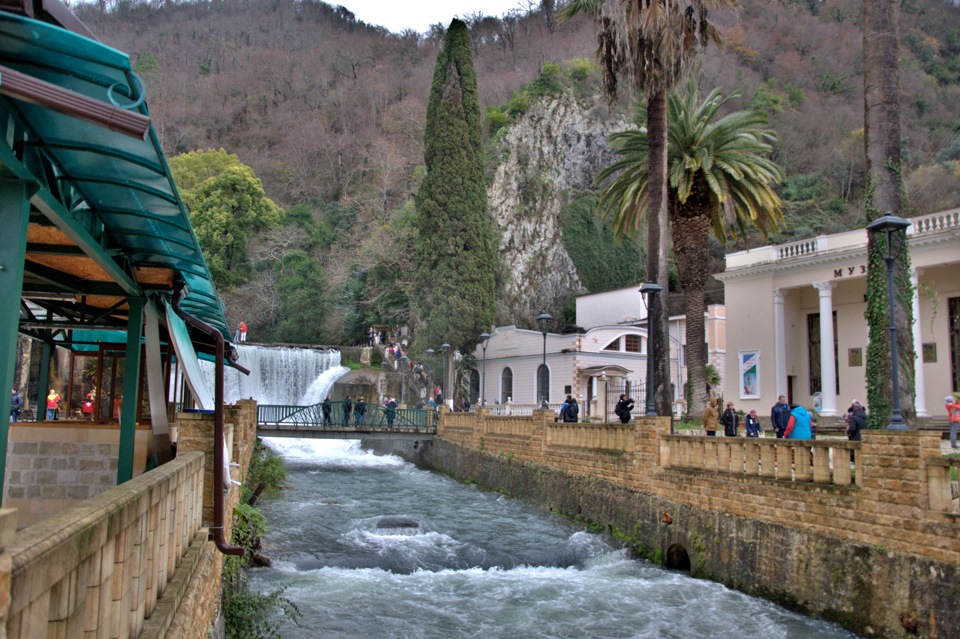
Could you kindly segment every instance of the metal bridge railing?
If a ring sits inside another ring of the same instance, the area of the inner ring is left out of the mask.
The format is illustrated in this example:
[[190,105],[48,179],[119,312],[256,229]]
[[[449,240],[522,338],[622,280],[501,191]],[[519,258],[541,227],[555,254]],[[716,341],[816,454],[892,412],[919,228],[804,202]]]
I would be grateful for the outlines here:
[[[360,427],[373,429],[410,428],[436,430],[437,415],[435,411],[424,409],[390,409],[379,404],[351,402],[349,412],[345,401],[335,401],[328,404],[320,403],[309,406],[277,405],[258,405],[258,424],[267,425],[283,425],[325,428],[353,428]],[[358,411],[356,405],[361,403],[362,409]]]

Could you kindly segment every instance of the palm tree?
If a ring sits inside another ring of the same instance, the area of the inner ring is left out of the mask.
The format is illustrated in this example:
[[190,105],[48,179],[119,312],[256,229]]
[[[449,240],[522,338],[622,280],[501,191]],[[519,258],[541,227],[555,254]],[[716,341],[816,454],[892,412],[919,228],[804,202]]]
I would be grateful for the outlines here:
[[[711,232],[722,243],[751,224],[765,235],[783,223],[779,197],[771,187],[783,178],[781,168],[768,158],[774,136],[763,113],[754,111],[738,111],[716,119],[721,108],[737,94],[724,98],[719,89],[714,89],[701,102],[696,80],[690,79],[684,96],[673,93],[668,99],[668,196],[673,243],[680,285],[683,291],[686,320],[686,355],[691,396],[690,414],[699,414],[706,405],[706,352],[704,342],[704,290],[709,277],[709,236]],[[612,219],[614,228],[622,230],[636,227],[638,211],[644,210],[650,197],[651,173],[646,162],[649,142],[647,133],[640,129],[613,134],[611,140],[621,158],[598,174],[598,183],[615,177],[602,192],[598,208],[601,214]]]
[[[570,0],[559,13],[562,20],[582,13],[595,17],[598,29],[598,57],[601,63],[606,91],[611,98],[616,97],[619,80],[624,77],[633,88],[647,95],[647,129],[649,133],[648,157],[652,189],[646,201],[651,213],[647,217],[647,278],[663,286],[663,294],[654,297],[656,306],[648,311],[657,318],[655,342],[658,348],[654,354],[657,384],[655,391],[655,402],[658,414],[670,414],[671,395],[669,385],[667,292],[668,288],[667,252],[668,230],[666,201],[667,181],[666,98],[671,89],[686,77],[697,55],[712,41],[719,42],[719,35],[707,18],[709,8],[738,8],[739,0]],[[644,212],[638,211],[631,219],[639,222]],[[634,235],[636,226],[619,230]]]

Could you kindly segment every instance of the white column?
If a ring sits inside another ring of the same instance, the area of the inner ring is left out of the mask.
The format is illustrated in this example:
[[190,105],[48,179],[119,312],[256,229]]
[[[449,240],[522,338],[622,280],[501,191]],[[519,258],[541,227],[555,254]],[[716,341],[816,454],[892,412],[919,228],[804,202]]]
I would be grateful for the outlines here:
[[774,309],[775,364],[775,380],[777,397],[787,395],[787,370],[784,307],[785,289],[775,289],[773,293]]
[[925,404],[924,368],[922,352],[922,326],[920,320],[920,314],[918,280],[921,270],[915,268],[911,270],[910,278],[913,289],[912,301],[913,321],[912,332],[915,355],[915,400],[916,416],[921,417],[929,417]]
[[813,283],[813,286],[819,290],[821,380],[822,408],[820,415],[825,416],[837,416],[836,377],[836,364],[835,360],[832,300],[832,293],[835,283],[831,281]]

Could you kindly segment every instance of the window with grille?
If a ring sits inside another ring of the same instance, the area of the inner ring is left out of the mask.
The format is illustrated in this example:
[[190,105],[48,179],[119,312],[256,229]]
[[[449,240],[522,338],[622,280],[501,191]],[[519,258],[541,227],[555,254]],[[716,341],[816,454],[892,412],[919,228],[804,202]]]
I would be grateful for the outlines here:
[[641,347],[641,335],[629,334],[624,336],[625,344],[625,352],[638,353],[642,352]]

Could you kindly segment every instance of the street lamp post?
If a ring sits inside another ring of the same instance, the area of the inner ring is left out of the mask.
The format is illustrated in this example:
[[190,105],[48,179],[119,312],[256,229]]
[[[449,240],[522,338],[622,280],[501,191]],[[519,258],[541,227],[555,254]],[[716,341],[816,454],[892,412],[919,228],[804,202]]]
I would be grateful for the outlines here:
[[433,396],[432,377],[432,371],[434,363],[436,351],[432,348],[428,348],[425,352],[428,358],[427,379],[427,401],[428,405]]
[[655,370],[654,359],[654,340],[655,328],[653,323],[656,318],[650,313],[654,306],[654,299],[657,293],[663,290],[662,286],[652,282],[642,284],[640,291],[647,313],[647,341],[647,368],[646,391],[646,406],[645,417],[657,416],[654,398],[654,374]]
[[884,215],[867,225],[866,231],[874,237],[881,232],[886,232],[886,255],[881,256],[886,265],[888,284],[890,335],[893,404],[891,420],[886,429],[906,431],[907,427],[903,419],[900,403],[898,369],[898,347],[896,333],[894,264],[906,249],[906,237],[895,248],[894,243],[899,237],[899,232],[910,226],[910,222],[887,211]]
[[543,356],[541,374],[537,376],[538,385],[541,396],[541,409],[545,410],[549,408],[547,397],[549,389],[544,382],[547,373],[546,362],[546,339],[549,326],[553,320],[553,316],[543,311],[536,319],[537,322],[543,336]]
[[441,386],[442,392],[442,396],[445,403],[448,399],[447,394],[450,389],[447,383],[448,379],[448,358],[451,345],[445,342],[440,347],[443,352],[443,374]]
[[482,332],[479,337],[483,353],[482,375],[480,393],[480,405],[481,407],[485,406],[485,374],[486,352],[488,342],[491,336],[486,332]]

